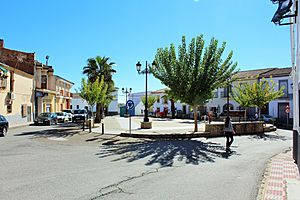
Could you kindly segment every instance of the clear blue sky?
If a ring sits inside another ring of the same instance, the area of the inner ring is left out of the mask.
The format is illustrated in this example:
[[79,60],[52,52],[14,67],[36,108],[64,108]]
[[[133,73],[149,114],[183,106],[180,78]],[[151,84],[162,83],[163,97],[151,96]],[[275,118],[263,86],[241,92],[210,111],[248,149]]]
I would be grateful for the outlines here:
[[[238,62],[238,67],[242,70],[271,67],[275,66],[282,67],[290,66],[290,49],[289,26],[278,27],[271,23],[271,19],[277,7],[268,0],[142,0],[90,0],[86,1],[78,0],[30,0],[26,1],[14,0],[14,1],[1,1],[1,9],[0,38],[4,39],[7,48],[36,53],[38,61],[45,62],[45,56],[50,55],[49,64],[53,66],[56,74],[75,82],[75,88],[79,88],[82,75],[82,69],[85,65],[88,58],[98,55],[110,57],[117,64],[116,69],[118,73],[113,76],[117,87],[132,87],[134,92],[144,91],[144,76],[138,75],[135,68],[136,61],[141,61],[144,66],[147,59],[151,63],[158,48],[168,46],[173,43],[177,46],[181,41],[181,36],[186,35],[188,40],[203,33],[207,41],[212,37],[227,42],[227,50],[234,50],[234,60]],[[160,82],[152,77],[149,82],[149,90],[162,89]]]

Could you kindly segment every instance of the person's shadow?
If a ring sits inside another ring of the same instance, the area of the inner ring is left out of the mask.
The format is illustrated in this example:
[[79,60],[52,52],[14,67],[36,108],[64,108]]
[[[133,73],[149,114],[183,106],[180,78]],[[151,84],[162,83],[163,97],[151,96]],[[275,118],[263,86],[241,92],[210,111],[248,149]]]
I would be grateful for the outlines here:
[[207,143],[195,140],[187,139],[181,140],[160,140],[146,141],[131,143],[127,143],[115,144],[112,142],[105,143],[101,146],[100,151],[96,155],[100,158],[108,157],[112,156],[114,161],[125,160],[128,162],[136,161],[142,159],[147,159],[145,165],[149,165],[158,164],[162,167],[170,167],[174,165],[174,161],[183,162],[187,164],[199,165],[200,163],[211,162],[215,162],[216,158],[222,158],[227,159],[231,156],[236,154],[236,152],[231,150],[227,151],[221,144],[217,143],[209,142]]

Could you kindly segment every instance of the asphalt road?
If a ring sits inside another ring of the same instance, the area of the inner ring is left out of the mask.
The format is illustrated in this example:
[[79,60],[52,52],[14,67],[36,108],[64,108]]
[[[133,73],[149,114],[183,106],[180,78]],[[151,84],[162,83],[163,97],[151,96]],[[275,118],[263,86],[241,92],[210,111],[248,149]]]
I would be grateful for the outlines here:
[[[126,139],[121,141],[117,138],[103,141],[102,144],[83,141],[74,143],[64,141],[65,136],[61,134],[63,139],[59,141],[48,139],[49,133],[45,136],[43,131],[46,127],[22,127],[24,128],[11,129],[8,136],[0,139],[0,200],[20,200],[28,199],[32,200],[55,199],[138,199],[165,199],[200,199],[255,200],[267,161],[274,155],[291,147],[292,131],[279,130],[275,133],[261,137],[257,136],[248,136],[236,137],[231,152],[226,152],[224,148],[225,138],[182,140],[168,140],[162,141],[137,140],[128,144]],[[65,128],[52,127],[54,131],[63,133]],[[36,137],[46,136],[41,140]]]

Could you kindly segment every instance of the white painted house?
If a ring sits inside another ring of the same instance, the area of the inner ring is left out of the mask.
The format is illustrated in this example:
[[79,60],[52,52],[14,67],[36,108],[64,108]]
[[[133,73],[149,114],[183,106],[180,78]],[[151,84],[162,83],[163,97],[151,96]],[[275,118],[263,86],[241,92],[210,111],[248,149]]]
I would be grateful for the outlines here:
[[[89,107],[88,103],[83,99],[80,97],[78,93],[72,93],[73,97],[71,101],[71,108],[72,110],[81,109],[85,109]],[[118,100],[118,91],[116,91],[111,94],[114,96],[114,97],[111,103],[109,104],[107,114],[110,115],[114,115],[119,113]],[[94,111],[92,112],[96,112],[96,106],[94,106],[92,110]]]
[[[288,104],[290,106],[290,110],[293,110],[292,80],[290,76],[291,68],[264,68],[266,69],[249,70],[245,71],[241,71],[237,73],[238,81],[234,82],[232,86],[233,87],[243,82],[250,82],[259,81],[263,79],[271,80],[271,79],[275,82],[276,88],[274,89],[278,90],[282,87],[285,87],[284,92],[284,96],[278,99],[274,100],[267,104],[266,108],[261,110],[261,114],[268,114],[277,119],[277,121],[282,123],[286,123],[287,115],[285,112],[285,108]],[[218,88],[215,92],[214,98],[209,101],[200,111],[201,115],[207,111],[213,111],[220,114],[227,110],[227,97],[228,91],[227,87],[223,88]],[[157,111],[162,112],[166,106],[170,114],[171,102],[164,102],[163,96],[165,95],[165,89],[155,91],[149,92],[149,95],[153,95],[157,96],[157,102],[153,106],[153,112]],[[140,101],[141,96],[144,96],[144,93],[134,93],[133,97],[136,107],[135,111],[136,115],[143,115],[143,111],[144,107]],[[180,111],[187,116],[191,114],[192,109],[189,105],[179,102],[175,102],[175,107],[177,111]],[[230,110],[240,110],[241,108],[239,104],[231,98],[229,98],[229,106]],[[248,116],[254,116],[257,108],[248,108],[247,111]],[[288,116],[291,121],[293,117],[292,111]]]

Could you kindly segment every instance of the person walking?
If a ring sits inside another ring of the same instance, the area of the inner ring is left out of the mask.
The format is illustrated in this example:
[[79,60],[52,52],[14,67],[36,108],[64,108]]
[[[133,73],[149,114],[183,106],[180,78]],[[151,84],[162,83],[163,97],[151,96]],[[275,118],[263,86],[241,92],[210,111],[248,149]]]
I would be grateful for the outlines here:
[[229,149],[234,140],[233,137],[234,132],[233,125],[232,125],[230,117],[226,117],[225,122],[225,126],[224,131],[226,139],[226,149]]

